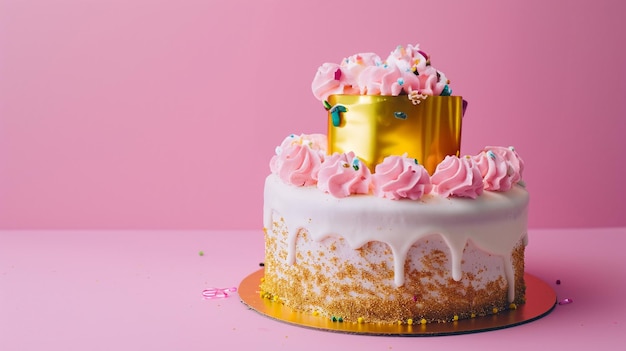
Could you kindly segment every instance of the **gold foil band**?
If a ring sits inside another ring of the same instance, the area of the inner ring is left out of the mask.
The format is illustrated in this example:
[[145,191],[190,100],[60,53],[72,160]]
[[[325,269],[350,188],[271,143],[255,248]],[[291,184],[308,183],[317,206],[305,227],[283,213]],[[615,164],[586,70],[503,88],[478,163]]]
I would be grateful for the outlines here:
[[[438,164],[448,155],[460,155],[461,129],[463,110],[463,101],[461,96],[429,96],[416,105],[405,95],[398,96],[360,95],[332,95],[327,98],[336,119],[333,124],[333,116],[329,110],[328,133],[328,153],[352,151],[367,164],[371,171],[387,156],[408,154],[408,157],[416,159],[432,174]],[[342,112],[337,112],[337,106],[344,106]]]

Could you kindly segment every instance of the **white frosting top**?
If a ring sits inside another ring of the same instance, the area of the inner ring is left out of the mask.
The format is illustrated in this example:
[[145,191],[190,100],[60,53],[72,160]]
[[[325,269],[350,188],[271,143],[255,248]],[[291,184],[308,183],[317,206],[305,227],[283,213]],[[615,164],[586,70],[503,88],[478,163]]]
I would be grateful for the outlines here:
[[513,301],[515,292],[512,259],[512,251],[521,239],[526,245],[528,193],[523,187],[516,185],[507,192],[486,191],[476,199],[443,197],[433,194],[424,195],[420,200],[401,200],[393,201],[369,195],[354,195],[340,199],[320,191],[314,186],[299,187],[283,183],[278,176],[271,174],[266,178],[264,200],[264,227],[272,229],[272,213],[278,213],[283,217],[288,230],[288,263],[295,263],[295,246],[298,230],[305,228],[314,240],[320,241],[329,236],[343,237],[354,250],[371,241],[379,241],[388,244],[394,256],[394,279],[397,286],[404,285],[404,264],[407,253],[415,242],[428,235],[440,234],[450,249],[452,277],[457,281],[462,279],[461,263],[463,251],[469,240],[484,251],[503,257],[505,274],[509,287],[509,300]]

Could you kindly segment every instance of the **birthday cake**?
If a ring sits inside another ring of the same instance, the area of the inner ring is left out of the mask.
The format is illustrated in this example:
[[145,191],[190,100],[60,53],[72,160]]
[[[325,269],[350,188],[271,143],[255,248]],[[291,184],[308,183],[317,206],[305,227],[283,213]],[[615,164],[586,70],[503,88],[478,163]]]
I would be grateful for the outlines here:
[[524,163],[513,147],[489,146],[471,155],[460,155],[461,124],[467,103],[459,96],[453,96],[448,80],[443,73],[432,66],[428,55],[417,46],[398,47],[384,60],[372,53],[356,54],[338,63],[325,63],[318,69],[312,84],[313,93],[327,110],[328,134],[290,134],[280,144],[270,162],[271,174],[266,178],[264,193],[264,221],[265,243],[264,277],[260,286],[261,296],[299,312],[343,322],[408,324],[452,321],[497,313],[507,309],[514,309],[525,301],[524,252],[527,241],[527,213],[529,197],[522,181]]

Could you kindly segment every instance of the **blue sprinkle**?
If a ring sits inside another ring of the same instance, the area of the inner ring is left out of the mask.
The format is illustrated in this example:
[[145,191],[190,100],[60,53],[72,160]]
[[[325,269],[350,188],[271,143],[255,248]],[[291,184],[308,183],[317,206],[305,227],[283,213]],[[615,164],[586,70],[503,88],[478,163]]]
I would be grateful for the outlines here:
[[394,112],[394,116],[399,119],[407,119],[407,117],[406,113],[402,112]]
[[495,160],[496,158],[496,156],[494,152],[490,150],[487,153],[488,157],[490,157],[490,158]]
[[358,171],[359,169],[359,159],[355,158],[354,160],[353,158],[352,166],[354,169],[354,170]]
[[330,110],[333,126],[337,127],[339,126],[341,122],[341,118],[340,113],[343,112],[347,112],[347,108],[344,106],[339,104],[334,106],[330,109]]
[[447,85],[445,85],[443,90],[442,91],[440,95],[443,96],[449,96],[453,93],[452,92],[451,88]]
[[397,83],[398,81],[398,84],[402,86],[404,83],[404,82],[403,78],[398,78]]

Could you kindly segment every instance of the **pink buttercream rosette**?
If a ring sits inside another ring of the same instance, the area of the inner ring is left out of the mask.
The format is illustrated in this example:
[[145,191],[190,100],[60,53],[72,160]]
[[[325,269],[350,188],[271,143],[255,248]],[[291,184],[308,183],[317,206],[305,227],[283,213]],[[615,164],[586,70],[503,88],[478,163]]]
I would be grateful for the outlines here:
[[414,159],[408,158],[406,154],[402,156],[389,156],[384,159],[382,163],[376,165],[374,174],[372,175],[373,191],[374,195],[384,198],[395,200],[404,199],[417,200],[421,198],[424,194],[428,194],[432,189],[430,177],[426,169]]
[[315,134],[307,135],[303,134],[299,136],[291,135],[284,139],[280,146],[276,147],[276,154],[270,161],[270,168],[271,172],[277,175],[285,183],[297,186],[307,186],[316,184],[320,167],[326,153],[326,136],[321,134]]
[[330,194],[335,197],[340,198],[346,197],[352,194],[368,194],[370,190],[371,178],[371,174],[368,168],[357,158],[352,151],[347,153],[335,153],[331,156],[327,156],[319,169],[317,186],[322,191]]
[[444,160],[437,166],[435,171],[430,180],[434,186],[434,192],[444,197],[465,197],[474,199],[483,193],[484,188],[483,179],[476,163],[471,156],[465,156],[460,158],[455,156],[446,156]]
[[482,175],[485,190],[494,191],[508,191],[516,184],[520,182],[522,178],[522,173],[524,165],[523,161],[515,151],[513,147],[488,146],[476,156],[473,157]]

